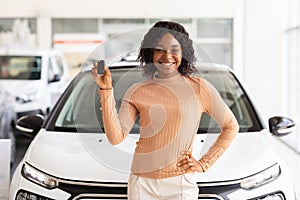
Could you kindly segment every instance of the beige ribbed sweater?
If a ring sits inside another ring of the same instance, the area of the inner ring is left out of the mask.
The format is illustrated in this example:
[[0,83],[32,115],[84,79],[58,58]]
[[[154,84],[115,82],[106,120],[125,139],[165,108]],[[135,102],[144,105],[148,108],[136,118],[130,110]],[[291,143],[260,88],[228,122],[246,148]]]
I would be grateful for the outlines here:
[[192,149],[193,140],[199,124],[202,113],[205,112],[212,116],[221,128],[221,132],[218,138],[214,144],[204,156],[199,160],[204,172],[219,158],[228,147],[238,132],[238,124],[232,112],[223,101],[215,88],[208,82],[201,78],[195,77],[178,75],[165,79],[154,78],[140,83],[135,84],[129,88],[124,96],[120,109],[118,113],[115,107],[115,102],[113,94],[113,90],[99,90],[101,102],[104,127],[107,137],[112,144],[117,144],[123,141],[130,131],[135,121],[138,114],[140,115],[140,137],[136,145],[135,151],[131,168],[131,172],[137,175],[152,178],[165,178],[180,175],[181,171],[177,169],[176,164],[181,157],[181,152]]

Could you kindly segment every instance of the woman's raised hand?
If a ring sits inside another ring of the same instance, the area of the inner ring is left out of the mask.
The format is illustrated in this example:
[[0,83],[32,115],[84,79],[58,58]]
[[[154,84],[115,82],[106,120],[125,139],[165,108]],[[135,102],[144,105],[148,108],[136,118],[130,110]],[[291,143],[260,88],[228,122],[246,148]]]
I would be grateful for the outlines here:
[[97,70],[97,66],[98,64],[99,63],[95,62],[93,67],[91,71],[91,74],[96,83],[100,89],[104,90],[108,90],[112,89],[112,79],[111,74],[109,69],[105,64],[104,69],[104,74],[98,74]]

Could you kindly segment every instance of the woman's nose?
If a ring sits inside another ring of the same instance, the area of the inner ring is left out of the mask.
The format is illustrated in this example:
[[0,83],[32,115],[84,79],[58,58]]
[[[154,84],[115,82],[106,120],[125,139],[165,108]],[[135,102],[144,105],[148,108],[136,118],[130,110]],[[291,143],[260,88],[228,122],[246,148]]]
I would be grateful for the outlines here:
[[172,57],[172,52],[169,50],[165,50],[164,55],[167,59],[168,58]]

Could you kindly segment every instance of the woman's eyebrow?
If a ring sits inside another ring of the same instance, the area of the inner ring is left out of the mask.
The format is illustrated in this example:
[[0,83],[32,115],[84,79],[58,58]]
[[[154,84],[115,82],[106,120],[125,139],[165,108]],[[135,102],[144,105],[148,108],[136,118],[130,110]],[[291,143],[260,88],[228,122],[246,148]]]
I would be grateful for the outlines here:
[[165,46],[158,44],[156,45],[155,46],[155,47],[159,47],[163,48]]
[[174,45],[171,46],[173,47],[180,47],[180,45],[178,44]]
[[[175,44],[170,47],[175,48],[180,47],[180,45],[179,44]],[[164,46],[160,44],[158,44],[154,47],[159,47],[164,48]]]

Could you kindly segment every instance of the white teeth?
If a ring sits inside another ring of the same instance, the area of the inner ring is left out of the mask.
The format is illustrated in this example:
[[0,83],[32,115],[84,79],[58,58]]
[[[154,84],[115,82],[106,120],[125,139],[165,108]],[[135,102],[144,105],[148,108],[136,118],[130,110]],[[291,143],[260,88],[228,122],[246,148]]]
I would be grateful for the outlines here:
[[170,66],[174,63],[160,63],[167,66]]

